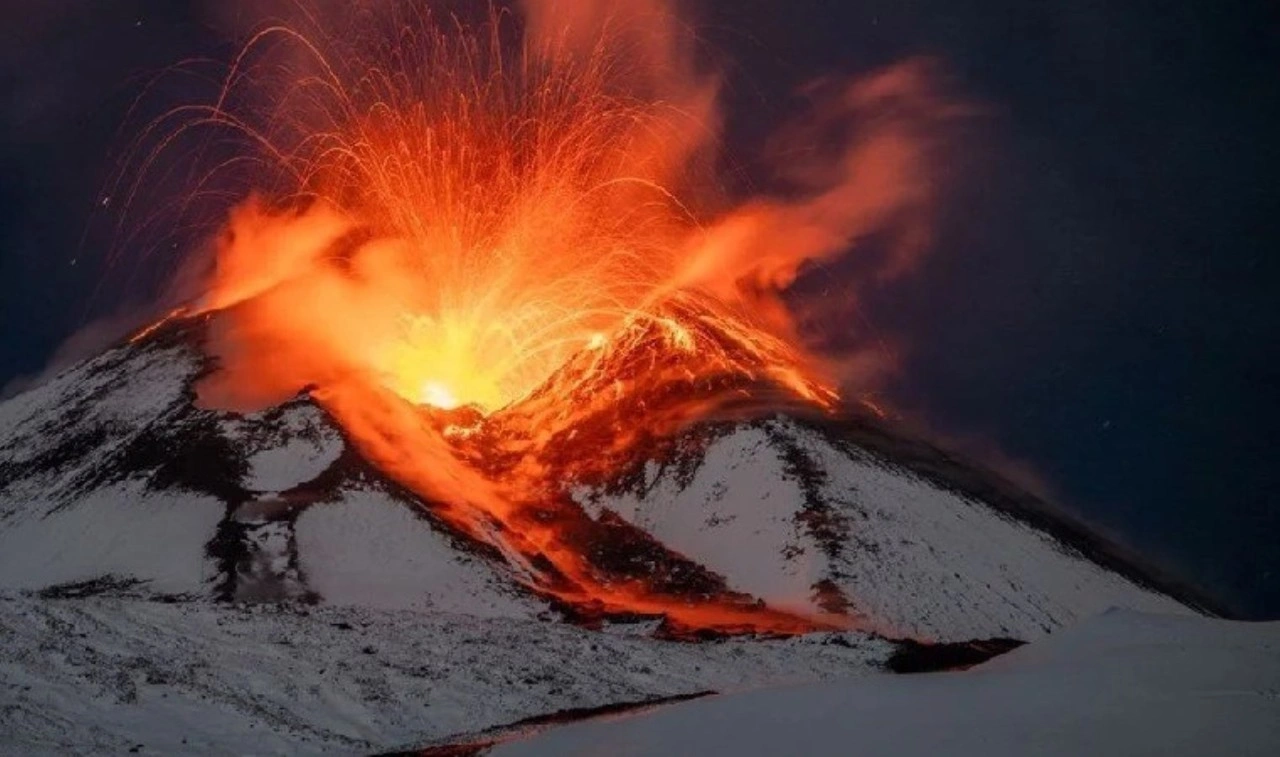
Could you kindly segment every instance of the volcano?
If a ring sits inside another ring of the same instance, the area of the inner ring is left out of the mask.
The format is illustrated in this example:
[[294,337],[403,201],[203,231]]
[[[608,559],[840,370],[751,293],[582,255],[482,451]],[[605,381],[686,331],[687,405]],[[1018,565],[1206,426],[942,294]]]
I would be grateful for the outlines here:
[[[1155,573],[1094,532],[994,475],[851,412],[832,414],[794,403],[762,418],[729,401],[677,433],[613,446],[628,409],[606,401],[565,428],[534,457],[556,485],[517,519],[554,525],[558,549],[569,549],[601,587],[645,585],[648,610],[629,610],[579,591],[536,549],[512,554],[512,539],[469,533],[441,514],[450,504],[426,500],[372,463],[308,391],[252,414],[200,408],[195,387],[216,366],[204,347],[215,315],[173,319],[0,406],[0,590],[4,591],[8,663],[31,674],[93,684],[113,707],[161,689],[225,701],[236,719],[265,726],[280,747],[382,748],[431,741],[548,713],[787,680],[808,680],[880,669],[911,670],[968,665],[1115,606],[1162,613],[1214,612],[1211,603]],[[463,451],[499,471],[531,436],[518,406],[486,417],[466,408],[415,407],[425,422],[443,425]],[[665,396],[689,397],[675,370],[654,372],[645,339],[632,339],[621,352],[593,354],[589,363],[644,384],[626,398],[661,413]],[[126,745],[137,734],[115,714],[59,712],[58,718],[87,720],[65,743]],[[49,744],[48,703],[24,694],[17,711],[31,744]],[[323,677],[337,674],[359,695],[362,716],[334,724],[335,704]],[[313,681],[303,705],[264,691],[283,681]],[[65,644],[71,668],[49,672],[46,647]],[[733,610],[732,622],[693,623],[707,607]],[[448,716],[421,709],[443,693],[454,703]],[[297,659],[252,651],[258,643],[295,650]],[[228,744],[210,723],[206,746]]]
[[[425,4],[294,5],[298,19],[265,20],[226,65],[192,60],[177,70],[219,84],[210,98],[158,108],[121,162],[113,269],[170,270],[180,307],[105,352],[0,405],[0,670],[15,704],[0,707],[5,732],[22,751],[368,752],[443,747],[471,754],[508,732],[561,719],[770,684],[967,668],[1115,605],[1155,613],[1213,612],[1213,607],[1085,526],[991,473],[896,432],[860,408],[856,393],[879,385],[858,367],[893,360],[883,340],[858,333],[827,341],[809,327],[841,322],[869,286],[883,287],[916,269],[931,237],[952,126],[972,114],[926,60],[909,60],[807,91],[813,107],[776,134],[776,176],[758,187],[739,181],[722,149],[721,75],[672,3],[525,2],[512,14],[496,3],[478,18],[436,16]],[[801,281],[826,263],[857,259],[839,295],[804,297]],[[194,182],[174,197],[166,180],[171,164]]]
[[[679,607],[722,595],[746,606],[765,605],[809,617],[845,617],[854,626],[891,636],[948,641],[1001,636],[1029,640],[1114,605],[1150,610],[1208,606],[1076,522],[990,473],[960,463],[934,447],[897,436],[867,417],[794,411],[745,420],[731,403],[671,438],[654,437],[624,446],[611,444],[633,407],[606,401],[541,446],[537,461],[561,487],[544,495],[527,517],[556,524],[568,547],[609,582],[644,581]],[[590,600],[572,606],[523,575],[545,569],[540,553],[513,561],[500,540],[476,539],[438,515],[449,503],[429,502],[378,470],[307,392],[264,411],[245,414],[199,408],[193,386],[211,367],[202,349],[209,318],[176,320],[92,359],[2,406],[6,435],[0,447],[0,575],[7,589],[78,595],[121,590],[196,601],[297,601],[453,612],[490,617],[554,615],[594,626],[611,619],[610,607]],[[521,423],[521,406],[482,421],[464,409],[419,411],[460,436],[465,453],[499,469],[517,434],[492,432]],[[608,366],[612,380],[650,381],[626,400],[661,413],[663,395],[680,392],[679,384],[655,379],[645,340],[631,340],[618,354],[592,355],[592,366]],[[572,360],[564,372],[584,370]]]

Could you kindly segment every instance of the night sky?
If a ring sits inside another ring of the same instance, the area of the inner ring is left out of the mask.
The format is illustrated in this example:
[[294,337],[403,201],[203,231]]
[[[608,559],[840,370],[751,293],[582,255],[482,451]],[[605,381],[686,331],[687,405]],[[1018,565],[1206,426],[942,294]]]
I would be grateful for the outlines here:
[[[959,178],[942,209],[934,250],[918,275],[869,293],[864,309],[873,329],[902,345],[903,372],[887,389],[893,401],[947,438],[978,440],[969,450],[996,449],[1035,468],[1063,504],[1252,617],[1280,617],[1280,466],[1272,439],[1280,423],[1280,179],[1280,14],[1274,3],[993,0],[703,0],[695,5],[699,32],[731,64],[731,151],[749,154],[756,138],[785,120],[796,87],[823,75],[858,73],[921,53],[941,60],[955,93],[983,106],[983,115],[952,170]],[[124,142],[118,132],[144,78],[178,60],[203,55],[227,58],[235,48],[214,28],[208,4],[133,0],[9,0],[0,5],[0,381],[12,391],[47,365],[59,349],[74,354],[128,319],[148,292],[118,270],[103,271],[103,252],[113,241],[108,224],[89,222]],[[67,339],[91,324],[92,329],[67,348]]]

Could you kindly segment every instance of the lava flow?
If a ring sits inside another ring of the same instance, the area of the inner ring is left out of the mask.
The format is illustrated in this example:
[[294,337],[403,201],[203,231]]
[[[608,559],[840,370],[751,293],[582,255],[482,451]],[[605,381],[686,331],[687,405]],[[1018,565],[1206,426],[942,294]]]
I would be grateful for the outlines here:
[[[236,144],[236,154],[207,166],[193,199],[233,184],[248,190],[216,240],[216,264],[205,292],[186,312],[214,314],[209,347],[220,367],[198,387],[203,405],[231,409],[259,408],[308,389],[370,462],[413,492],[450,526],[501,551],[530,587],[579,613],[662,615],[678,631],[795,633],[850,624],[847,618],[804,615],[766,607],[625,524],[588,518],[568,495],[575,483],[603,483],[696,421],[771,412],[786,404],[824,411],[837,407],[840,357],[807,352],[782,294],[806,265],[831,260],[873,234],[895,241],[873,268],[880,278],[901,274],[920,252],[934,185],[926,174],[930,126],[948,109],[933,93],[927,64],[912,61],[833,90],[789,137],[809,146],[809,160],[789,156],[783,196],[730,197],[719,180],[720,76],[703,65],[689,29],[663,0],[628,3],[525,1],[518,15],[495,9],[480,19],[444,18],[397,3],[373,4],[336,20],[308,10],[297,23],[263,26],[229,67],[216,101],[174,109],[151,124],[140,141],[141,178],[191,132],[212,130],[222,140],[199,156]],[[136,204],[145,183],[140,179],[126,192]]]

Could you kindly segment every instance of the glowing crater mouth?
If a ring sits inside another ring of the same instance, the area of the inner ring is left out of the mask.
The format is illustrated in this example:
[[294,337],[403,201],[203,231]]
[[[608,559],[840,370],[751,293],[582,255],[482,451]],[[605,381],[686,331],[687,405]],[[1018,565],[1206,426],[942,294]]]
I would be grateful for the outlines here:
[[430,380],[422,383],[419,399],[419,404],[426,405],[446,410],[452,410],[457,408],[462,404],[455,394],[448,385],[440,381]]

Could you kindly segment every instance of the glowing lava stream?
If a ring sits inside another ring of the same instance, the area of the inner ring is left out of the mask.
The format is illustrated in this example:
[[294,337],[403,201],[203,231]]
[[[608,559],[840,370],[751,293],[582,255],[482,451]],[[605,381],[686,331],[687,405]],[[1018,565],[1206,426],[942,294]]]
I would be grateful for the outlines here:
[[676,634],[708,630],[726,633],[798,634],[822,628],[833,629],[848,625],[848,619],[807,617],[765,607],[740,595],[681,596],[656,590],[645,577],[610,576],[589,563],[582,554],[583,545],[570,544],[554,522],[544,522],[527,501],[530,482],[520,482],[518,473],[501,483],[458,461],[457,452],[423,413],[392,394],[349,384],[336,384],[317,391],[315,397],[351,434],[363,454],[382,470],[408,488],[428,498],[436,515],[476,540],[498,547],[532,588],[591,615],[615,613],[666,616],[670,630]]
[[[936,184],[925,170],[933,125],[952,109],[932,91],[929,66],[913,61],[838,87],[786,135],[812,155],[786,150],[785,197],[729,198],[717,178],[720,76],[700,65],[693,34],[664,0],[628,2],[524,0],[519,23],[495,10],[482,20],[436,19],[410,3],[377,4],[333,18],[302,4],[299,22],[264,27],[249,39],[212,104],[177,107],[149,124],[138,140],[136,178],[120,189],[131,207],[142,203],[146,176],[196,133],[212,130],[221,141],[194,144],[193,155],[219,154],[234,142],[241,152],[207,166],[184,211],[206,196],[244,195],[217,237],[215,267],[201,298],[175,315],[213,313],[208,349],[219,367],[197,387],[204,406],[238,410],[261,408],[308,388],[370,462],[418,495],[453,528],[502,550],[536,590],[583,610],[664,615],[679,629],[794,633],[848,622],[804,617],[765,607],[705,576],[692,588],[610,567],[588,553],[609,535],[565,498],[571,484],[606,482],[691,425],[730,408],[772,412],[776,398],[822,410],[835,408],[839,366],[860,364],[858,354],[810,355],[782,295],[807,264],[832,259],[873,235],[884,251],[869,269],[879,282],[909,271],[928,236],[925,221]],[[671,566],[683,559],[650,545]]]

